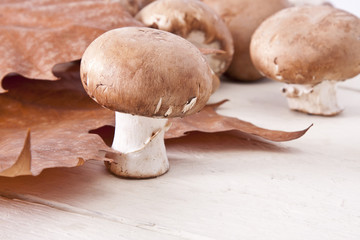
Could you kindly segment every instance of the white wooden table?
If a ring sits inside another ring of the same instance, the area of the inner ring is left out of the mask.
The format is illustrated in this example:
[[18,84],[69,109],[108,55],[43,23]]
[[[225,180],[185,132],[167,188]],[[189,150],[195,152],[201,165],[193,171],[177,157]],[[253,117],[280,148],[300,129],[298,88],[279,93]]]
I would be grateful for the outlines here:
[[360,78],[343,83],[339,89],[339,98],[346,110],[337,117],[316,117],[288,110],[285,99],[280,93],[281,84],[268,80],[252,84],[239,84],[225,81],[210,101],[230,99],[218,112],[252,122],[263,127],[284,130],[301,130],[314,123],[308,133],[300,139],[282,143],[273,143],[235,133],[207,134],[196,133],[186,138],[168,141],[167,147],[171,168],[163,177],[147,180],[129,180],[117,178],[107,172],[102,162],[89,161],[82,167],[67,169],[50,169],[35,177],[0,178],[0,239],[277,239],[313,239],[360,240]]

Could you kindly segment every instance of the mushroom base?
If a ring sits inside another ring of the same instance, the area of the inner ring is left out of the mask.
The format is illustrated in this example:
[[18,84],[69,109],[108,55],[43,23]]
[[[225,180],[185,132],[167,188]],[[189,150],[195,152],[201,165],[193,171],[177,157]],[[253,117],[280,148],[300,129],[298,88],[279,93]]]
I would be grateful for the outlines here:
[[331,116],[336,115],[344,109],[338,105],[337,98],[336,81],[324,81],[316,85],[287,84],[282,90],[287,98],[289,109],[295,110],[307,113],[317,115]]
[[107,164],[108,169],[115,175],[128,178],[150,178],[159,176],[167,172],[169,168],[169,164],[164,143],[164,134],[167,129],[167,119],[161,119],[145,117],[122,113],[116,112],[115,133],[112,148],[122,153],[120,157],[116,159],[112,162]]

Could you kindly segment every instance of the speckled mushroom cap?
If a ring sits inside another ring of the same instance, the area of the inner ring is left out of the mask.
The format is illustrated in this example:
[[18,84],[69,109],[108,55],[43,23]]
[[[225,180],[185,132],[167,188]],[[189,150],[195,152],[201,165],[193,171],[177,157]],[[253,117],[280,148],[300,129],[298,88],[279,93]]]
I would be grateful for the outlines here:
[[127,27],[108,31],[93,41],[86,50],[81,61],[81,77],[83,85],[89,96],[103,106],[112,110],[137,115],[151,117],[176,117],[188,115],[199,111],[204,107],[211,93],[213,79],[215,75],[198,49],[185,39],[167,32],[149,28],[133,27]]
[[233,78],[244,81],[253,81],[262,78],[261,74],[256,70],[251,61],[249,50],[251,37],[256,29],[266,18],[282,9],[290,6],[286,0],[204,0],[202,1],[213,8],[217,14],[219,14],[229,28],[233,38],[235,51],[234,52],[233,59],[226,74]]
[[289,8],[279,12],[262,23],[253,36],[251,44],[251,53],[252,59],[256,67],[268,77],[275,80],[296,84],[316,84],[324,80],[344,80],[355,76],[360,73],[360,19],[353,15],[344,11],[328,6],[306,6]]
[[157,0],[143,8],[135,17],[139,21],[143,22],[146,26],[170,32],[185,38],[197,46],[201,48],[196,37],[191,36],[192,33],[199,31],[204,33],[204,42],[209,46],[226,51],[222,54],[210,55],[207,58],[219,59],[219,62],[212,61],[208,61],[210,65],[216,74],[220,75],[226,71],[230,64],[234,51],[232,37],[230,32],[226,25],[215,12],[215,11],[205,4],[197,0]]

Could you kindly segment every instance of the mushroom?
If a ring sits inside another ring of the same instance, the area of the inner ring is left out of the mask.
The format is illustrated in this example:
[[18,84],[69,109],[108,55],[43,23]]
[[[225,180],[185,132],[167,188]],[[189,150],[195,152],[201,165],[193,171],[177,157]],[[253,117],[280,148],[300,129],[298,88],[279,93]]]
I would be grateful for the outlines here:
[[325,115],[335,115],[343,110],[337,102],[336,93],[336,83],[353,77],[360,73],[360,19],[350,13],[328,6],[301,6],[284,9],[263,22],[253,35],[250,49],[252,59],[255,65],[263,74],[271,79],[287,83],[283,90],[287,98],[290,109],[296,110],[312,114]]
[[164,144],[164,133],[167,128],[167,118],[181,117],[198,112],[204,107],[212,91],[212,79],[217,77],[211,70],[203,56],[198,49],[185,39],[167,32],[149,28],[133,27],[128,27],[108,31],[93,41],[86,50],[81,61],[81,77],[83,86],[90,97],[102,106],[115,111],[115,133],[112,148],[123,154],[107,165],[111,172],[119,176],[134,178],[146,178],[159,176],[167,171],[169,167]]
[[[202,2],[195,0],[159,0],[149,4],[140,11],[135,17],[139,21],[143,22],[146,26],[170,32],[178,35],[186,39],[202,50],[203,53],[207,53],[206,58],[210,66],[218,76],[225,72],[229,66],[234,52],[232,37],[226,25],[214,11],[214,10]],[[221,51],[211,51],[215,49]]]
[[251,62],[249,49],[251,37],[253,33],[263,20],[278,11],[291,5],[285,0],[225,0],[227,1],[219,0],[203,0],[203,2],[207,4],[215,10],[223,19],[230,30],[234,43],[234,54],[233,59],[229,68],[227,71],[227,75],[235,79],[243,81],[254,81],[263,77],[261,75],[256,69]]

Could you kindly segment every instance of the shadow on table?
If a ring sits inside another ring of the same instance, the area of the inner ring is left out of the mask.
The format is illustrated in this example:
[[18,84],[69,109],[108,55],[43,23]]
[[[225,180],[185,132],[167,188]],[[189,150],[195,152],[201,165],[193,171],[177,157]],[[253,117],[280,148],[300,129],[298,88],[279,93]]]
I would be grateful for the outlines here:
[[[96,198],[92,191],[87,191],[102,182],[105,175],[105,179],[108,174],[102,162],[87,161],[83,166],[71,168],[59,168],[45,169],[39,176],[23,176],[11,178],[5,177],[0,177],[0,196],[8,197],[15,194],[16,195],[29,194],[48,199],[65,199],[74,200],[84,198]],[[19,200],[23,197],[18,196]]]
[[[0,196],[12,198],[13,194],[19,199],[27,195],[35,196],[53,201],[70,202],[80,202],[87,198],[96,201],[96,199],[101,199],[113,194],[110,190],[103,187],[106,185],[115,185],[119,188],[123,187],[126,189],[130,186],[136,187],[145,183],[142,181],[149,181],[145,184],[159,184],[164,177],[150,180],[134,180],[130,181],[123,179],[118,179],[108,172],[102,162],[92,161],[87,161],[83,166],[72,168],[60,168],[46,169],[38,176],[24,176],[12,178],[0,177]],[[209,133],[193,132],[184,137],[166,140],[166,146],[170,155],[169,160],[174,167],[181,168],[187,168],[186,165],[177,164],[182,161],[182,157],[177,159],[172,156],[178,152],[186,152],[187,155],[203,153],[209,154],[214,153],[221,153],[227,151],[233,151],[241,153],[251,151],[272,152],[281,153],[294,152],[294,149],[282,146],[281,144],[270,142],[254,136],[234,131],[229,132]],[[200,159],[194,159],[192,165],[206,166],[206,162],[198,162]],[[187,169],[178,169],[175,171],[183,171]],[[170,177],[172,175],[165,175]]]

